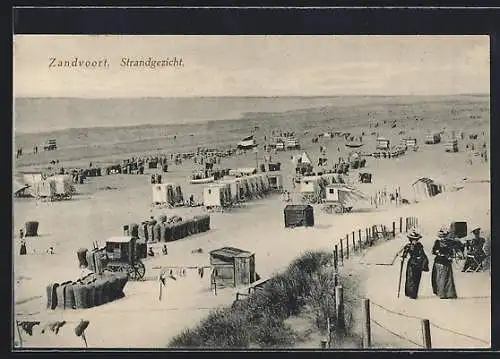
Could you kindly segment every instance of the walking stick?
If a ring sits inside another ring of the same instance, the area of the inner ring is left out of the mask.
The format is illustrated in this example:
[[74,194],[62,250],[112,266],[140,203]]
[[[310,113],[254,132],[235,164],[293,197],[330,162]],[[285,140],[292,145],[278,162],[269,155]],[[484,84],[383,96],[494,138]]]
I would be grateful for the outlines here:
[[400,296],[401,284],[403,268],[404,262],[404,257],[401,261],[400,269],[399,274],[398,288],[397,297],[398,299]]

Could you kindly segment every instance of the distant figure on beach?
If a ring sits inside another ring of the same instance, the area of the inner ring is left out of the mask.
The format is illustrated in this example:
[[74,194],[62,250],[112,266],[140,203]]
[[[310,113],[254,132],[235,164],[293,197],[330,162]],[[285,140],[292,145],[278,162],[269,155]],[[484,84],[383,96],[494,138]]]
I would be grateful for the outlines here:
[[480,227],[473,229],[474,239],[467,241],[467,255],[465,263],[462,272],[465,272],[469,270],[475,271],[478,270],[482,263],[486,257],[486,254],[484,250],[484,246],[486,241],[483,237],[480,236]]
[[432,249],[432,253],[435,257],[431,277],[431,281],[433,293],[441,299],[453,299],[457,298],[456,290],[453,276],[452,263],[454,251],[452,240],[448,238],[449,234],[448,230],[442,228],[438,233],[438,238],[435,242]]
[[27,251],[26,242],[24,238],[22,240],[21,238],[20,254],[21,255],[26,255],[27,253]]
[[428,259],[424,251],[423,245],[419,241],[422,237],[419,233],[412,231],[407,236],[409,243],[405,245],[402,255],[402,259],[403,261],[409,256],[406,269],[405,292],[406,296],[413,299],[417,299],[421,279],[422,271],[429,271],[428,263]]

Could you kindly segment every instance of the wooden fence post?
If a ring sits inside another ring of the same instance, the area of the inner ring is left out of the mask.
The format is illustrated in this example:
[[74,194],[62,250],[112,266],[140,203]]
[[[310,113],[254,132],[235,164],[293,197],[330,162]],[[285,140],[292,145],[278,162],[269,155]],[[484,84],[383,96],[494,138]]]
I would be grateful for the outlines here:
[[343,241],[342,237],[340,240],[340,254],[341,264],[343,267],[344,259],[343,242]]
[[400,231],[401,234],[403,228],[402,227],[402,217],[400,217],[399,221],[400,221],[399,225]]
[[365,243],[364,241],[365,246],[365,248],[369,238],[369,230],[367,227],[365,230],[366,234],[365,239]]
[[349,259],[349,237],[347,233],[346,236],[346,259]]
[[407,216],[405,219],[405,231],[408,232],[410,226],[409,225],[409,219]]
[[422,332],[423,342],[424,348],[428,349],[432,348],[431,338],[430,329],[430,323],[428,319],[422,319],[421,322]]
[[357,251],[356,250],[356,242],[354,233],[353,231],[352,242],[353,248],[353,252]]
[[364,299],[363,314],[363,319],[364,323],[363,330],[363,348],[370,348],[371,346],[371,329],[370,308],[370,300],[368,299]]
[[392,223],[392,234],[394,238],[396,234],[396,225],[394,220]]
[[335,245],[334,254],[334,267],[337,272],[338,269],[338,245]]
[[358,251],[361,251],[362,249],[362,237],[361,230],[362,229],[358,230]]
[[339,285],[335,287],[335,293],[336,303],[335,301],[336,308],[337,328],[339,329],[341,333],[343,332],[345,328],[344,313],[344,307],[343,290],[343,286]]

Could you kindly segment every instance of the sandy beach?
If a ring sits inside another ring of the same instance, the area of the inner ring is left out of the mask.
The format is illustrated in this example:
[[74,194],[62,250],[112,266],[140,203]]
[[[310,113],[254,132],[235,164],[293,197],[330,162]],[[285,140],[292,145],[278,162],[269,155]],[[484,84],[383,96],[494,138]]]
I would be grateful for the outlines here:
[[[166,209],[153,208],[149,169],[142,175],[119,174],[88,178],[86,184],[76,185],[77,193],[71,200],[56,202],[39,202],[32,198],[13,200],[13,269],[15,312],[16,318],[77,321],[84,318],[91,323],[87,331],[89,348],[164,348],[171,338],[185,328],[194,326],[214,308],[231,305],[234,299],[234,288],[221,289],[215,296],[210,290],[209,277],[199,278],[195,270],[188,270],[187,276],[175,281],[168,281],[164,300],[158,301],[157,266],[209,266],[208,251],[226,246],[238,247],[255,253],[257,273],[262,277],[269,277],[283,269],[295,258],[307,250],[320,249],[331,251],[345,234],[377,224],[390,225],[400,217],[413,216],[419,218],[424,247],[429,256],[438,229],[455,221],[467,221],[469,228],[479,225],[487,235],[490,230],[490,164],[465,147],[472,142],[479,148],[485,142],[489,149],[489,97],[459,96],[430,102],[426,99],[362,99],[348,101],[342,106],[328,105],[307,109],[259,113],[258,109],[240,119],[172,127],[157,125],[106,130],[90,129],[16,136],[16,144],[28,148],[49,138],[62,138],[58,150],[36,154],[27,153],[15,162],[14,175],[20,179],[20,172],[46,167],[50,160],[57,159],[66,167],[103,166],[133,156],[194,150],[198,147],[233,146],[253,128],[258,143],[263,144],[272,129],[295,131],[301,142],[301,150],[271,153],[273,162],[280,162],[285,188],[291,191],[295,169],[290,156],[307,151],[316,166],[320,146],[326,147],[330,165],[350,152],[341,138],[324,138],[313,144],[311,138],[326,131],[346,131],[358,135],[365,132],[362,153],[373,153],[377,136],[384,136],[396,144],[404,137],[416,137],[419,151],[408,151],[401,157],[389,159],[367,157],[366,169],[349,171],[348,180],[368,196],[385,189],[390,192],[400,187],[402,197],[410,201],[407,205],[388,204],[375,209],[369,202],[361,203],[350,214],[325,214],[318,205],[314,205],[315,227],[284,229],[283,210],[286,204],[278,193],[247,202],[224,213],[211,213],[211,230],[168,244],[168,254],[145,259],[147,281],[126,283],[124,298],[94,308],[82,310],[46,310],[45,286],[49,283],[76,279],[80,273],[76,251],[81,247],[90,248],[95,240],[104,245],[106,238],[122,234],[123,225],[163,214],[186,218],[207,212],[201,207]],[[490,334],[490,272],[462,273],[455,268],[455,277],[459,299],[441,300],[431,294],[429,273],[423,275],[419,301],[395,297],[399,263],[384,266],[363,264],[361,258],[354,257],[345,270],[355,271],[363,276],[365,295],[375,303],[408,316],[428,318],[432,323],[477,338],[471,339],[437,328],[433,329],[433,348],[489,348]],[[33,336],[23,335],[23,347],[81,348],[83,344],[68,326],[57,335],[41,335],[36,328]],[[201,203],[203,185],[188,184],[194,165],[189,158],[179,165],[169,162],[169,170],[164,175],[165,181],[181,184],[185,198],[192,194]],[[381,325],[389,325],[419,342],[420,322],[407,318],[394,319],[386,310],[374,308],[374,316]],[[411,183],[422,177],[429,177],[446,186],[447,190],[438,196],[414,203]],[[443,139],[454,131],[458,137],[459,152],[445,153],[444,144],[424,145],[425,136],[432,130],[443,131]],[[27,237],[28,255],[20,257],[18,231],[28,221],[39,221],[39,237]],[[378,347],[415,348],[413,344],[405,342],[375,327],[373,341]],[[250,152],[221,159],[220,168],[256,167],[256,155]],[[405,238],[398,238],[390,243],[379,244],[384,255],[395,256],[405,243]],[[358,171],[373,173],[373,183],[358,183]],[[265,153],[260,145],[257,163],[263,163]],[[54,246],[54,255],[44,253],[49,246]],[[469,134],[478,134],[478,140],[469,140]],[[198,248],[204,249],[200,255],[191,252]],[[332,105],[342,100],[331,99]]]

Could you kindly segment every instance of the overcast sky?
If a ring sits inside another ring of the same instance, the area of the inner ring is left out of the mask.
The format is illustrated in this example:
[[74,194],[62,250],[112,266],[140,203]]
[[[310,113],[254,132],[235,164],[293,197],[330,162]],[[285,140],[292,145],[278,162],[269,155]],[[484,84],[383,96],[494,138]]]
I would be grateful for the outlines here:
[[[86,98],[215,96],[317,96],[340,95],[384,95],[480,93],[489,93],[489,38],[485,36],[114,36],[91,36],[17,35],[14,39],[14,95],[20,97],[82,97]],[[185,64],[183,68],[127,69],[120,67],[121,57],[144,58],[150,57],[161,59],[168,57],[182,57]],[[72,60],[75,56],[81,59],[108,59],[111,65],[107,70],[48,69],[49,57]]]

